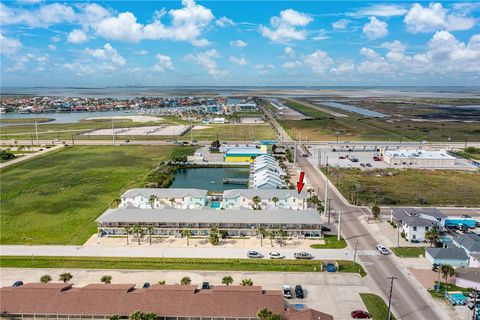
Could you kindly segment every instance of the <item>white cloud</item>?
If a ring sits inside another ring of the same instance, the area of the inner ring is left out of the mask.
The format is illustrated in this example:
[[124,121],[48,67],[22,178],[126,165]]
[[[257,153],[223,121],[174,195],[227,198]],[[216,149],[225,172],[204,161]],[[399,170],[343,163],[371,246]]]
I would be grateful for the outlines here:
[[381,4],[376,4],[378,5],[373,5],[359,10],[355,12],[348,13],[349,16],[359,17],[374,16],[384,17],[401,16],[405,15],[407,13],[407,9],[404,7],[399,5]]
[[289,61],[285,62],[282,64],[282,68],[289,69],[296,68],[302,65],[302,62],[298,60],[294,60],[296,61]]
[[259,75],[264,75],[268,73],[272,70],[275,69],[275,66],[271,64],[256,64],[254,67],[258,72]]
[[205,68],[210,75],[215,76],[224,75],[228,72],[220,70],[215,60],[213,59],[221,57],[216,49],[211,49],[206,51],[195,54],[190,54],[185,57],[186,60],[190,60],[201,66]]
[[36,4],[41,3],[44,1],[42,0],[16,0],[16,2],[24,4]]
[[49,47],[48,48],[53,51],[56,51],[57,49],[57,47],[55,45],[51,44],[47,46]]
[[307,55],[304,59],[304,64],[312,69],[313,72],[319,74],[324,74],[328,69],[334,62],[332,58],[324,51],[320,50],[318,50],[313,53],[309,55]]
[[284,52],[284,53],[287,57],[291,57],[295,55],[295,52],[293,48],[291,47],[285,47]]
[[230,45],[231,47],[235,47],[242,48],[247,46],[247,43],[241,40],[236,40],[234,41],[230,41]]
[[363,32],[367,37],[368,39],[373,40],[384,37],[389,34],[388,33],[388,25],[386,22],[378,20],[376,17],[373,16],[369,18],[369,22],[363,26]]
[[285,43],[296,40],[303,40],[307,38],[307,33],[304,27],[314,20],[307,14],[290,9],[285,10],[281,11],[279,16],[275,16],[270,19],[270,27],[260,25],[259,30],[263,36],[275,42],[281,43]]
[[83,31],[79,29],[75,29],[67,35],[67,42],[75,44],[78,44],[86,42],[88,39],[87,34]]
[[88,49],[90,48],[85,49],[85,53],[88,55],[100,60],[111,62],[113,66],[122,66],[126,64],[126,60],[108,43],[106,44],[105,44],[103,48],[95,49]]
[[173,70],[173,64],[171,58],[168,56],[160,54],[158,54],[156,55],[157,63],[153,66],[152,70],[159,72],[163,72],[167,70]]
[[430,3],[428,7],[424,7],[420,4],[414,3],[410,9],[404,19],[408,31],[415,33],[432,32],[439,30],[455,31],[456,30],[467,30],[473,28],[475,25],[475,19],[464,15],[465,12],[459,14],[455,13],[451,13],[439,3]]
[[52,37],[49,39],[53,42],[59,42],[61,41],[61,37],[57,35]]
[[238,65],[242,65],[242,66],[247,64],[248,62],[244,57],[240,57],[230,56],[229,60],[233,63]]
[[312,36],[312,40],[318,41],[325,40],[331,38],[327,35],[327,31],[324,29],[322,29],[317,31],[317,35],[313,37]]
[[330,69],[330,72],[335,75],[340,75],[344,74],[351,73],[354,71],[355,67],[353,63],[351,62],[344,62],[346,63],[342,63],[337,66]]
[[148,53],[148,51],[146,50],[137,50],[139,51],[135,51],[135,54],[142,56],[147,55]]
[[17,39],[10,38],[2,35],[1,33],[0,36],[0,53],[4,55],[12,55],[22,48],[22,46],[21,42]]
[[2,3],[0,3],[0,20],[2,21],[2,25],[17,24],[22,24],[34,27],[47,27],[56,24],[67,22],[73,22],[75,19],[75,13],[72,8],[64,4],[56,3],[46,4],[32,10],[23,8],[15,8],[9,7]]
[[362,48],[360,53],[367,59],[359,65],[358,70],[363,73],[390,74],[435,74],[472,73],[476,73],[480,72],[480,34],[473,35],[467,43],[460,41],[447,31],[437,31],[427,45],[426,51],[411,55],[406,55],[406,46],[399,41],[387,42],[381,45],[388,51],[384,56],[369,48]]
[[332,23],[332,28],[337,30],[346,29],[347,27],[350,22],[350,20],[346,19],[341,19]]
[[49,60],[49,55],[36,55],[31,53],[27,53],[27,54],[15,56],[9,56],[15,63],[7,68],[6,69],[7,72],[36,72],[45,70],[45,66],[46,66]]
[[232,20],[224,16],[222,16],[222,17],[216,20],[215,23],[218,26],[222,28],[225,27],[231,26],[235,26],[235,22]]
[[95,27],[96,33],[102,37],[111,40],[130,42],[138,42],[142,37],[142,30],[143,26],[139,23],[137,21],[136,17],[130,12],[124,12],[115,17],[109,17],[100,21]]

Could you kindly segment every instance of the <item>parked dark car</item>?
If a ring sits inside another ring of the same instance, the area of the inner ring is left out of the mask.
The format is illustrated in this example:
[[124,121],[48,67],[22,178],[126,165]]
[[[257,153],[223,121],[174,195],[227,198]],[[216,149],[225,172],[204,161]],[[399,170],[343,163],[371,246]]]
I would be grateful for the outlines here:
[[438,271],[438,269],[440,265],[436,263],[433,263],[432,267],[432,271]]
[[18,287],[24,284],[23,283],[22,281],[15,281],[12,286],[13,287]]
[[303,289],[301,285],[296,285],[295,288],[295,294],[296,298],[300,299],[304,299],[304,293]]
[[146,282],[143,284],[143,288],[146,289],[150,287],[150,283]]
[[356,311],[352,311],[351,314],[352,318],[357,319],[370,319],[371,317],[371,316],[368,312],[361,310],[354,310]]
[[202,285],[202,287],[200,288],[205,289],[209,289],[210,287],[209,286],[209,282],[203,282]]
[[329,232],[332,230],[330,228],[323,226],[321,226],[321,231],[324,232]]

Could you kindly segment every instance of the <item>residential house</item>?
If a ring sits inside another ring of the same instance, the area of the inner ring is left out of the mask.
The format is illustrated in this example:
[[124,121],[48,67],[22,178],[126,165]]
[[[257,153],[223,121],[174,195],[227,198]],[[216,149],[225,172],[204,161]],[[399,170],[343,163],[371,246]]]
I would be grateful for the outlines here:
[[436,209],[432,208],[391,208],[391,221],[395,223],[400,228],[400,232],[404,234],[407,241],[417,240],[418,241],[425,241],[425,233],[432,229],[442,229],[446,216]]
[[461,268],[456,270],[455,280],[455,284],[460,287],[465,288],[473,288],[479,290],[480,290],[480,268]]
[[207,190],[193,189],[179,189],[157,188],[138,188],[136,189],[131,189],[125,192],[121,197],[121,202],[119,206],[120,208],[133,207],[144,209],[152,208],[175,207],[173,208],[187,209],[200,208],[207,205]]
[[474,253],[480,253],[480,236],[476,234],[462,234],[455,237],[452,240],[452,244],[457,247],[464,249],[469,256]]
[[469,267],[476,268],[480,268],[480,254],[476,253],[472,254],[470,254],[469,265]]
[[464,249],[453,247],[455,248],[427,248],[425,251],[425,257],[432,263],[443,265],[444,264],[448,264],[455,267],[463,267],[468,266],[469,258]]

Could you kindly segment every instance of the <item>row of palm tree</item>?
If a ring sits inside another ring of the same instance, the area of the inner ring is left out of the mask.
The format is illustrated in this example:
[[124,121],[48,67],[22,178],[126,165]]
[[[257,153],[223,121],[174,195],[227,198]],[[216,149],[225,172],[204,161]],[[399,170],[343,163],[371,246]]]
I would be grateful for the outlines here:
[[[155,202],[158,201],[158,197],[154,195],[150,195],[148,201],[152,208],[153,210]],[[175,198],[171,198],[168,200],[172,206],[175,206],[176,202],[176,200]]]
[[[72,279],[74,277],[69,273],[61,273],[59,277],[59,281],[66,283]],[[52,281],[52,277],[50,275],[46,274],[40,277],[40,282],[43,283],[48,283]]]
[[257,312],[257,318],[260,320],[282,320],[283,318],[281,315],[277,314],[273,314],[269,309],[265,308],[263,308]]

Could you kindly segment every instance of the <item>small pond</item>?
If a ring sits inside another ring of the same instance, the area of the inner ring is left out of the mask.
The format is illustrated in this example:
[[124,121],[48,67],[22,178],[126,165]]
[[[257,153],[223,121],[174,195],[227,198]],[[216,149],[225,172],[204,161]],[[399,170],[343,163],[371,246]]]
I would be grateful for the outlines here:
[[211,191],[216,191],[221,192],[225,190],[236,189],[247,189],[248,186],[243,184],[223,184],[223,178],[238,179],[248,179],[250,167],[238,167],[234,168],[230,167],[222,167],[220,168],[196,168],[180,169],[175,172],[175,179],[170,188],[188,188],[205,189]]

